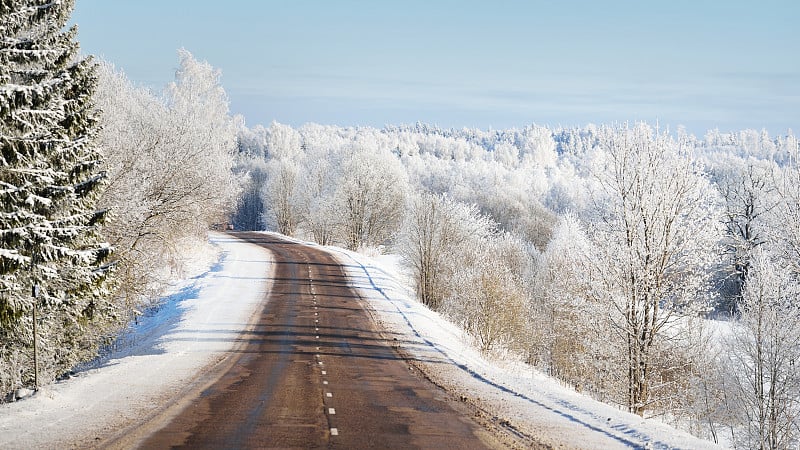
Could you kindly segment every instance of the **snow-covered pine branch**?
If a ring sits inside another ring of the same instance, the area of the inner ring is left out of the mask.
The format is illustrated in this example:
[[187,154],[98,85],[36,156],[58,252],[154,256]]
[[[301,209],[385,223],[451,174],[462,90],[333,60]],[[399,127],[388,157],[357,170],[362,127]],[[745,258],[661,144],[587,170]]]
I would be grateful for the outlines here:
[[[97,131],[97,113],[91,104],[95,89],[94,65],[90,60],[79,59],[75,28],[63,31],[73,7],[73,1],[47,2],[28,0],[10,0],[0,4],[0,26],[4,37],[0,43],[0,145],[3,149],[0,183],[3,187],[0,217],[0,347],[0,390],[4,393],[14,388],[33,385],[36,374],[34,370],[32,342],[39,339],[39,380],[50,381],[96,350],[97,340],[89,337],[101,332],[106,322],[114,313],[104,281],[108,269],[104,262],[111,249],[98,234],[103,215],[94,207],[105,177],[99,167],[103,158],[95,142]],[[33,298],[31,294],[34,284],[40,287],[41,297]],[[37,336],[32,335],[34,311],[37,315]]]

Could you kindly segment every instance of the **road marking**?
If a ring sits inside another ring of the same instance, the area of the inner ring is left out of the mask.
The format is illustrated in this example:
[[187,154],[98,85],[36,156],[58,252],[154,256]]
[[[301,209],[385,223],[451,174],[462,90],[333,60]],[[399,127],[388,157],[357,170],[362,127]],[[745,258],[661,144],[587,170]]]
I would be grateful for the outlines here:
[[332,436],[337,436],[338,434],[338,429],[336,428],[332,428],[331,427],[330,432]]
[[323,383],[323,385],[328,385],[328,381],[326,380],[324,380]]
[[331,398],[332,398],[333,394],[332,396],[332,393],[328,392],[326,393],[326,397]]
[[320,373],[322,373],[322,375],[326,375],[328,373],[324,370]]
[[315,316],[318,316],[318,312],[315,312]]
[[320,347],[316,347],[316,350],[319,351],[320,349]]
[[328,411],[330,415],[335,415],[336,413],[334,408],[329,408],[329,410]]
[[321,337],[318,335],[314,338],[318,339]]
[[323,365],[323,362],[321,361],[318,362],[319,365]]

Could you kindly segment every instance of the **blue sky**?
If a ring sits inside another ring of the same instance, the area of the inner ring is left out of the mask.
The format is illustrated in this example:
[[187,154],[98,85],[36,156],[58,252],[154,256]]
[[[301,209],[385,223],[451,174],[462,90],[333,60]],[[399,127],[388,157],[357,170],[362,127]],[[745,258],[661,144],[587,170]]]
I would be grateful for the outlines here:
[[177,64],[176,49],[183,47],[221,69],[233,112],[245,115],[248,125],[277,121],[297,126],[310,121],[327,124],[380,126],[421,121],[448,127],[508,128],[532,124],[567,126],[641,120],[672,126],[683,125],[701,137],[707,129],[767,128],[771,133],[800,132],[800,3],[795,0],[724,1],[684,0],[593,1],[351,0],[77,0],[72,22],[77,23],[83,51],[111,60],[135,82],[159,89],[171,80]]

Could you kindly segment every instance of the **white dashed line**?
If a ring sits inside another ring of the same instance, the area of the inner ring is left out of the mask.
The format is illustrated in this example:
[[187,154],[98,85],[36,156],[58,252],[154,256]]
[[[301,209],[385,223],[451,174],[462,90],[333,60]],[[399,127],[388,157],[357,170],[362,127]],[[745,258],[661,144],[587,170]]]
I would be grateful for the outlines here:
[[321,361],[318,362],[319,365],[323,365],[323,362]]
[[331,427],[330,432],[332,436],[337,436],[338,434],[338,429],[336,428],[332,428]]
[[326,397],[331,398],[332,398],[333,394],[332,396],[332,393],[328,392],[326,393]]
[[320,373],[322,373],[322,375],[326,375],[328,373],[324,370]]
[[328,381],[326,380],[324,380],[323,383],[323,385],[328,385]]
[[329,407],[328,412],[330,415],[335,415],[336,413],[334,408],[330,408]]
[[314,337],[317,339],[318,339],[321,337],[318,335]]

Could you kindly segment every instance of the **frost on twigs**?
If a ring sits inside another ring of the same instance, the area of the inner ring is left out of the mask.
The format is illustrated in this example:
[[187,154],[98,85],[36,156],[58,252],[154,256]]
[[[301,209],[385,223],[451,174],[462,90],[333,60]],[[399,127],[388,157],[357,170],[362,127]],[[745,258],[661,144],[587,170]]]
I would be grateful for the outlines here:
[[240,180],[232,174],[238,121],[229,115],[227,95],[221,85],[220,72],[207,63],[196,59],[186,50],[179,50],[179,70],[174,81],[169,84],[162,96],[136,86],[110,64],[100,64],[97,103],[103,112],[100,140],[104,147],[115,149],[107,157],[108,188],[100,199],[100,205],[113,211],[106,233],[117,252],[118,264],[116,276],[120,295],[128,309],[146,300],[157,297],[167,281],[181,272],[186,248],[205,241],[207,232],[212,224],[224,223],[239,194]]

